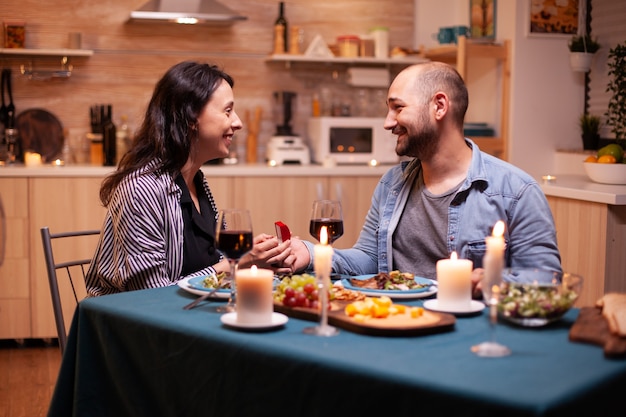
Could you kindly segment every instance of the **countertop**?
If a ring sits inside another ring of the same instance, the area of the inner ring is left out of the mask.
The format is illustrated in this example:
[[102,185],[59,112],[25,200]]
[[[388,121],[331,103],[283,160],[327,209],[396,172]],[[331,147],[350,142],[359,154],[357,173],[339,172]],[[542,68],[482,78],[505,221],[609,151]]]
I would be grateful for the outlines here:
[[613,185],[596,183],[591,181],[586,175],[570,174],[554,175],[556,179],[547,183],[541,183],[541,179],[539,180],[543,191],[548,196],[560,197],[614,205],[626,205],[626,185]]
[[[340,165],[332,167],[324,167],[320,165],[288,165],[271,167],[265,164],[253,164],[211,165],[204,165],[201,170],[209,177],[229,176],[234,177],[265,176],[294,176],[298,177],[315,176],[381,176],[394,165],[371,166],[367,165]],[[59,166],[45,165],[34,167],[21,166],[0,167],[0,177],[104,177],[113,171],[115,167],[104,167],[88,165],[75,165]]]

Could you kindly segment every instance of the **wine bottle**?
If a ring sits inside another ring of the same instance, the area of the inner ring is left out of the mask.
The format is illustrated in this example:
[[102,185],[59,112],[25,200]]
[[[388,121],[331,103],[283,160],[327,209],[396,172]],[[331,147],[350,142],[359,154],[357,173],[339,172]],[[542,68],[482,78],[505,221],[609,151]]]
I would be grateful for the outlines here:
[[284,12],[284,2],[279,2],[279,14],[275,22],[274,27],[274,53],[279,54],[286,53],[288,46],[288,24]]
[[116,166],[116,127],[112,120],[112,106],[108,104],[107,110],[103,118],[102,132],[103,136],[103,166]]

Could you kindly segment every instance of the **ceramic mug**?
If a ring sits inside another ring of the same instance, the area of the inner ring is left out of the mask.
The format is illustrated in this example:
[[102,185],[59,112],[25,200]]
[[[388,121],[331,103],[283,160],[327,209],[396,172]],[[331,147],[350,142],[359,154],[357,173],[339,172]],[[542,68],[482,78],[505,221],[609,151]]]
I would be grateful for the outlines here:
[[441,27],[439,30],[438,34],[432,36],[436,39],[437,39],[440,44],[446,44],[453,43],[455,40],[455,33],[453,27]]
[[455,44],[458,43],[458,37],[460,36],[464,36],[469,37],[470,35],[470,28],[466,26],[454,26],[450,29],[452,29],[453,35],[453,41]]

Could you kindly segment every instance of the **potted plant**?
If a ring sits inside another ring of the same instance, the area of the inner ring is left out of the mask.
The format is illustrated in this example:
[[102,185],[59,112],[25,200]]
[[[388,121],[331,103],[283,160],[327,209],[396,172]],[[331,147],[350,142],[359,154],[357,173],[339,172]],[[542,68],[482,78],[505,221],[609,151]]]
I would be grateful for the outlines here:
[[590,70],[592,57],[598,50],[600,48],[600,44],[588,34],[583,35],[576,35],[571,38],[568,44],[568,46],[570,53],[570,65],[574,71],[583,72],[587,72]]
[[583,143],[583,150],[595,150],[598,148],[600,136],[599,132],[600,126],[600,117],[586,113],[583,113],[579,118],[579,124],[581,131]]
[[607,118],[607,122],[615,136],[616,142],[623,147],[626,146],[626,41],[609,50],[607,65],[609,69],[608,74],[610,79],[609,80],[606,91],[611,93],[611,97],[608,104],[608,109],[605,114]]

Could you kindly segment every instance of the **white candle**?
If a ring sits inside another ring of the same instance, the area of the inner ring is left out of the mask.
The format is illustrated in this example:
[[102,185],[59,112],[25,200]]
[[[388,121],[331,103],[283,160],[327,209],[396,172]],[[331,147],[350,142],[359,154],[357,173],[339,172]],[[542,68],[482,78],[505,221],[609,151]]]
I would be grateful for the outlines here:
[[494,226],[491,236],[486,237],[486,252],[483,258],[483,264],[484,272],[481,281],[481,285],[483,294],[483,298],[488,304],[492,296],[492,286],[500,284],[502,277],[502,273],[504,266],[504,261],[505,241],[503,236],[504,230],[504,221],[498,221]]
[[452,252],[450,259],[444,259],[437,261],[436,268],[438,287],[437,298],[439,307],[443,309],[448,309],[452,311],[462,311],[466,310],[470,307],[471,299],[471,277],[473,264],[471,260],[465,259],[457,259],[457,252]]
[[320,231],[320,244],[316,244],[314,248],[314,269],[317,277],[321,280],[329,280],[332,267],[332,262],[333,248],[327,244],[328,239],[327,232],[327,227],[323,226]]
[[273,270],[261,269],[254,265],[249,269],[238,269],[235,276],[236,282],[236,300],[237,322],[244,324],[267,324],[271,323],[271,317],[273,310],[273,300],[272,296],[273,286]]
[[27,151],[27,152],[24,153],[24,161],[26,166],[40,166],[41,164],[41,155],[37,153]]

